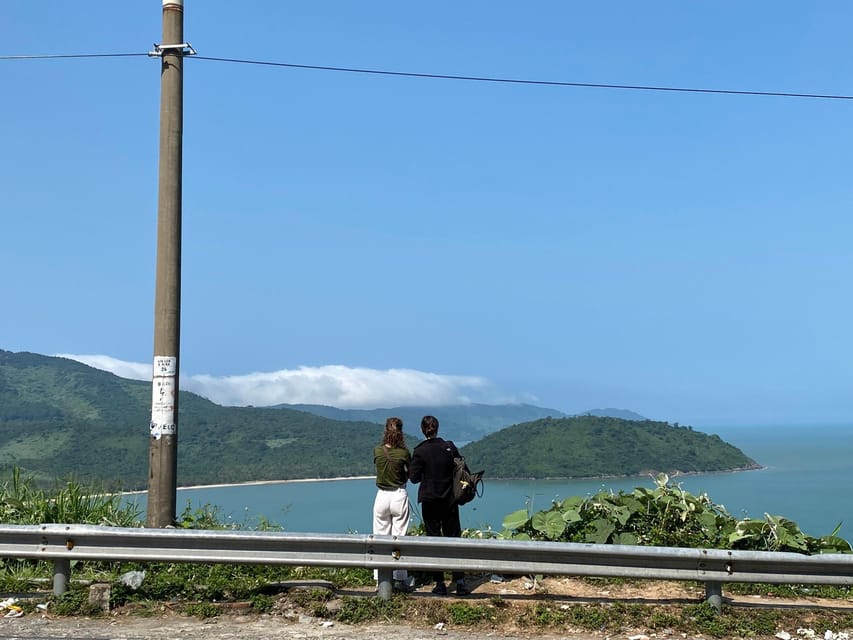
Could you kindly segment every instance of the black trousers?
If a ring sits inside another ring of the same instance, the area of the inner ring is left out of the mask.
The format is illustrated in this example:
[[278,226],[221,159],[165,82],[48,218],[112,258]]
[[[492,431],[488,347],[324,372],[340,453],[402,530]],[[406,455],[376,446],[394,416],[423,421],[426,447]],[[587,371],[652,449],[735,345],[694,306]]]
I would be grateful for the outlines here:
[[[440,501],[425,501],[421,503],[421,509],[426,535],[440,537],[461,537],[461,528],[458,505],[451,505],[448,501],[442,500]],[[433,572],[433,578],[435,582],[444,582],[444,572]],[[455,570],[452,575],[454,581],[464,579],[464,573]]]

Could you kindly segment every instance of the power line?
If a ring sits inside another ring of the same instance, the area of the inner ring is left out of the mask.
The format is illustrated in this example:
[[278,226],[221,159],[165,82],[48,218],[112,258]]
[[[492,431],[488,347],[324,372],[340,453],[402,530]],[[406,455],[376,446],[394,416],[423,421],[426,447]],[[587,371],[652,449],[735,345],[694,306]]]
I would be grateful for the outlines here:
[[529,85],[648,91],[735,95],[844,100],[853,100],[853,95],[741,90],[674,87],[664,86],[591,83],[533,80],[491,77],[407,72],[369,69],[287,63],[202,56],[197,55],[192,58],[203,60],[244,64],[351,73],[420,78]]
[[117,57],[148,56],[148,53],[106,53],[102,54],[50,54],[28,55],[6,55],[0,56],[0,60],[27,60],[50,59],[90,58]]
[[[188,57],[200,60],[262,66],[323,71],[416,78],[526,85],[564,87],[662,92],[752,96],[819,99],[830,100],[853,100],[853,95],[771,91],[718,89],[648,85],[640,85],[537,80],[526,79],[411,72],[345,67],[301,64],[256,60],[193,55]],[[151,56],[147,53],[107,53],[105,54],[51,54],[29,55],[8,55],[0,56],[0,60],[29,60]]]

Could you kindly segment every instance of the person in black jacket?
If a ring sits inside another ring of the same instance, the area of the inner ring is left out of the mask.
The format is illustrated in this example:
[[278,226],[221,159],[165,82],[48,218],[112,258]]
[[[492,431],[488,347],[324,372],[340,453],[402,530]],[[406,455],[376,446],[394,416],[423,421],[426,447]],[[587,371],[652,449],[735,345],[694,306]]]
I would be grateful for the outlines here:
[[[433,416],[427,415],[422,418],[421,429],[426,439],[414,448],[409,471],[409,478],[412,483],[420,485],[418,491],[418,501],[421,505],[423,522],[427,536],[461,537],[461,528],[458,505],[452,502],[452,489],[453,457],[460,455],[454,443],[438,437],[439,421]],[[443,572],[434,572],[435,585],[431,592],[440,595],[447,595]],[[457,595],[466,595],[470,593],[464,582],[464,574],[460,572],[453,572]]]

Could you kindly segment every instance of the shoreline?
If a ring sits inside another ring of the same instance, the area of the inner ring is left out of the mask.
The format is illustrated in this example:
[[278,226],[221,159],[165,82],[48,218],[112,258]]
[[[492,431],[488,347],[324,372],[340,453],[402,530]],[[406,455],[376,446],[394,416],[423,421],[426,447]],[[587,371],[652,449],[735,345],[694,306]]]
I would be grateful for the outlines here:
[[[324,482],[374,479],[374,475],[364,475],[360,476],[348,476],[328,478],[304,478],[280,480],[265,480],[197,485],[190,485],[177,487],[177,491],[201,489],[210,489],[249,486],[256,486],[295,483]],[[546,477],[542,478],[528,477],[499,477],[483,478],[487,481],[573,481],[596,480],[623,480],[633,478],[641,479],[649,477],[654,478],[658,472],[651,472],[647,474],[629,475],[617,475],[582,477]],[[763,465],[756,465],[726,470],[687,472],[666,472],[671,481],[679,477],[703,475],[713,475],[762,470],[768,469]],[[123,491],[120,495],[134,495],[147,494],[148,490]]]
[[[222,483],[198,485],[190,485],[177,487],[176,491],[200,489],[226,488],[230,487],[247,486],[254,486],[278,484],[316,482],[356,480],[372,479],[376,476],[370,475],[364,476],[352,476],[328,478],[308,478],[277,480],[268,480],[250,481],[230,483]],[[123,491],[120,495],[132,495],[147,494],[148,490]]]

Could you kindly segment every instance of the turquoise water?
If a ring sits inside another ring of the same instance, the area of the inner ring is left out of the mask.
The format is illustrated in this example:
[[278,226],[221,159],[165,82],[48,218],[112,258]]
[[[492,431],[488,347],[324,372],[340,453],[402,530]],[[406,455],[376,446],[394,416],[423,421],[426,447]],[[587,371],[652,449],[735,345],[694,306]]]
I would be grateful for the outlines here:
[[[853,476],[853,426],[796,427],[735,427],[701,430],[708,433],[716,433],[764,466],[763,470],[678,477],[673,480],[693,494],[706,493],[715,503],[722,504],[733,516],[762,518],[765,512],[794,520],[805,533],[816,536],[829,534],[843,520],[840,536],[853,538],[853,507],[849,485]],[[372,479],[298,482],[178,490],[178,511],[210,504],[219,507],[221,515],[241,524],[253,526],[261,515],[293,532],[371,532],[371,512],[375,489]],[[578,495],[587,496],[602,489],[631,491],[636,486],[654,487],[651,478],[641,478],[570,481],[508,481],[488,480],[488,469],[484,495],[460,509],[463,527],[500,529],[504,516],[529,505],[535,510],[548,508],[552,500]],[[417,487],[409,486],[409,493],[415,505]],[[144,496],[138,498],[144,507]]]

